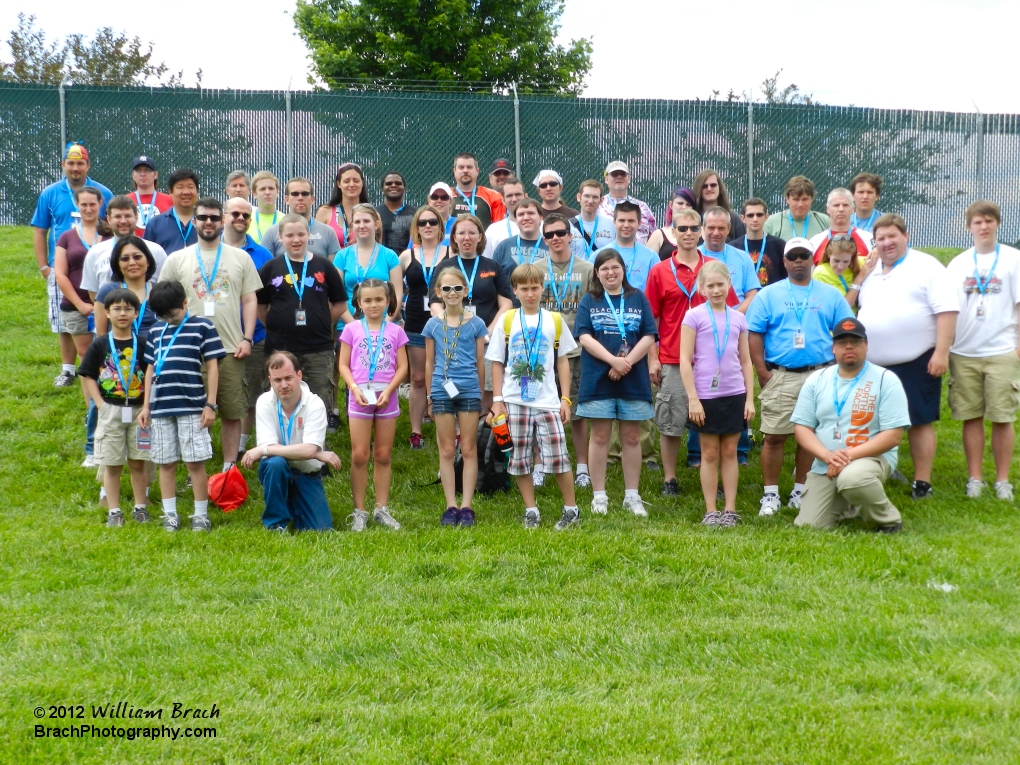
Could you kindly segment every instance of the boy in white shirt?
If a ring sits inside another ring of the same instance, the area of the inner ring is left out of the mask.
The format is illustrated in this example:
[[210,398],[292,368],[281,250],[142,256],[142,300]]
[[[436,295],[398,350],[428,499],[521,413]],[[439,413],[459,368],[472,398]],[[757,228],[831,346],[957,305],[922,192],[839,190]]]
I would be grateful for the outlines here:
[[569,391],[570,373],[567,355],[577,347],[569,329],[563,332],[563,322],[559,315],[540,308],[545,276],[541,268],[533,264],[522,264],[511,274],[511,284],[521,308],[496,321],[486,355],[492,363],[493,399],[492,418],[505,413],[514,445],[507,472],[515,476],[525,505],[525,528],[537,528],[540,520],[532,478],[532,456],[537,442],[546,474],[554,474],[564,502],[563,514],[555,527],[559,531],[576,524],[579,515],[575,500],[573,478],[564,427],[570,420],[571,402],[567,396],[559,396],[559,391]]

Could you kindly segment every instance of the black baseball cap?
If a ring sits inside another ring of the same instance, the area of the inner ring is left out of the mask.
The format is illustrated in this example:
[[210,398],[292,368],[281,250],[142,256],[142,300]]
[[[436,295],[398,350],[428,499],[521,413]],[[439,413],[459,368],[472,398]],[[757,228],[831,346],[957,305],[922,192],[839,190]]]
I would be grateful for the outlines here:
[[132,170],[140,166],[146,166],[155,171],[158,168],[156,168],[154,159],[150,156],[142,155],[135,158],[132,163]]
[[510,161],[506,159],[497,159],[493,164],[490,173],[494,173],[498,171],[505,171],[512,174],[513,172]]
[[854,318],[846,318],[837,322],[832,331],[832,336],[834,340],[844,336],[855,336],[867,340],[866,330],[863,324],[858,320]]

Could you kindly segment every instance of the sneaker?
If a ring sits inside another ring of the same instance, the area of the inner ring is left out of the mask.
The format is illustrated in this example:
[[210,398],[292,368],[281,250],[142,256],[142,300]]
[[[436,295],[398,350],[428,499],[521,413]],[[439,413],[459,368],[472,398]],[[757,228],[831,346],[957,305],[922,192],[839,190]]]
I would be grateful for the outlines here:
[[238,448],[237,457],[237,463],[234,464],[239,464],[247,450],[246,445],[241,443]]
[[335,411],[327,414],[327,433],[334,433],[338,431],[341,425],[341,420],[338,412]]
[[540,523],[540,514],[536,511],[527,511],[524,517],[523,522],[524,528],[529,529],[534,529],[539,527]]
[[589,488],[591,484],[590,476],[588,472],[578,472],[575,478],[575,486],[579,488]]
[[423,449],[425,445],[425,441],[422,434],[416,433],[412,433],[409,439],[410,448],[413,450],[419,450]]
[[108,508],[108,501],[106,493],[105,488],[101,488],[100,490],[98,502],[99,506],[105,509]]
[[54,387],[67,387],[73,385],[76,379],[76,375],[70,372],[64,371],[54,379],[53,384]]
[[288,528],[284,525],[275,525],[270,527],[266,527],[266,530],[276,535],[281,535],[286,536],[288,533]]
[[888,480],[894,481],[905,484],[911,483],[898,469],[891,472]]
[[644,467],[648,470],[652,472],[658,472],[660,468],[658,463],[655,459],[651,459],[644,462]]
[[198,532],[202,531],[206,532],[211,531],[211,521],[207,515],[199,515],[195,514],[190,517],[190,527],[192,531]]
[[545,481],[545,475],[544,471],[540,468],[537,467],[533,470],[532,477],[534,487],[538,488],[543,486]]
[[139,523],[146,523],[150,521],[150,514],[144,506],[136,506],[132,512],[132,518]]
[[686,464],[688,468],[700,468],[701,464],[700,459],[692,459],[694,460],[689,459]]
[[475,512],[470,508],[461,508],[459,515],[459,526],[464,527],[473,527],[475,524]]
[[378,524],[394,530],[399,530],[402,526],[389,514],[387,506],[376,506],[373,515],[373,521]]
[[1007,481],[999,481],[994,484],[997,499],[1011,501],[1014,499],[1013,491],[1013,487],[1011,483]]
[[83,468],[89,469],[97,467],[97,463],[93,454],[87,454],[80,466]]
[[579,511],[576,509],[564,509],[560,519],[555,525],[555,530],[564,530],[577,524],[579,520]]
[[837,522],[841,522],[858,518],[860,514],[858,506],[847,505],[846,509],[837,516]]
[[163,514],[160,519],[162,528],[169,532],[175,532],[179,530],[180,521],[178,515]]
[[966,488],[966,497],[971,498],[979,498],[987,485],[984,481],[972,477],[967,479]]
[[760,503],[759,517],[771,517],[780,509],[781,505],[778,494],[768,493],[763,496]]
[[368,519],[368,512],[355,509],[351,515],[347,519],[350,523],[350,530],[353,532],[361,532],[365,530]]
[[887,534],[894,534],[899,533],[902,529],[902,523],[900,522],[890,524],[877,526],[873,529],[876,533]]
[[912,485],[911,497],[916,500],[928,498],[932,496],[934,492],[933,486],[929,483],[924,481],[915,480]]
[[801,506],[802,496],[802,491],[793,491],[790,495],[787,505],[790,508],[799,510]]
[[663,482],[661,493],[664,496],[679,496],[679,491],[678,482],[676,478]]
[[441,517],[441,526],[457,526],[459,522],[459,510],[455,507],[448,507]]
[[722,513],[715,511],[707,511],[705,514],[701,523],[707,526],[720,526],[722,522]]
[[591,513],[601,515],[607,515],[608,511],[608,497],[594,497],[591,504]]
[[639,517],[647,517],[647,512],[644,507],[644,503],[639,496],[637,497],[632,496],[630,497],[625,496],[623,503],[624,509]]
[[742,455],[738,455],[738,467],[748,467],[749,463],[748,458]]
[[106,522],[106,526],[111,528],[124,527],[124,517],[121,511],[109,512]]
[[734,527],[741,521],[741,516],[733,511],[726,511],[722,513],[720,524],[720,526],[729,528]]

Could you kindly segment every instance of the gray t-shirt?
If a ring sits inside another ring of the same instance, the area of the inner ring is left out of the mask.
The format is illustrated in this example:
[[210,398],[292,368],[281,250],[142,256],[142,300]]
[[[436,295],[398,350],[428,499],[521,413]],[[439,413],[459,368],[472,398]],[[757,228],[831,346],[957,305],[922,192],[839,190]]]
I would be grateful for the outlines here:
[[[335,254],[341,249],[339,241],[335,231],[331,227],[316,220],[312,219],[309,231],[309,239],[307,251],[313,254],[326,258],[332,262]],[[260,244],[276,256],[284,255],[285,251],[284,246],[278,235],[278,225],[274,225],[265,232]]]

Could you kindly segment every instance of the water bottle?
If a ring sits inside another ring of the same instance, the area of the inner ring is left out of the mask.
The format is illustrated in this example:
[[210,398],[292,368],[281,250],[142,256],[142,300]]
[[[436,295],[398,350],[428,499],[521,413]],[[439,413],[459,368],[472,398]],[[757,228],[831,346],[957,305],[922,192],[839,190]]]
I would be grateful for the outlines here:
[[498,414],[492,421],[492,431],[497,445],[500,450],[505,453],[510,453],[513,449],[513,444],[507,419],[506,414]]

